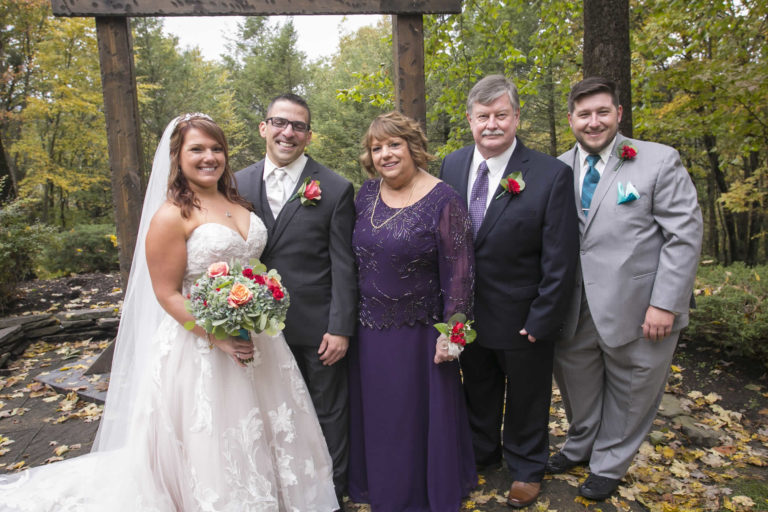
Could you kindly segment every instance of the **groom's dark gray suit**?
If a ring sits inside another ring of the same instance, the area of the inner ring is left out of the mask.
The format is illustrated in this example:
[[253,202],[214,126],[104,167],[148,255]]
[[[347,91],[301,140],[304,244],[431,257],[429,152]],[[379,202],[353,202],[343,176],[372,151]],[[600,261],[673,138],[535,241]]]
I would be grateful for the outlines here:
[[265,160],[258,162],[236,173],[238,192],[253,205],[255,213],[262,219],[268,230],[268,241],[260,260],[268,267],[277,269],[290,295],[291,302],[285,324],[284,336],[296,357],[307,384],[334,463],[334,482],[339,493],[346,485],[348,434],[348,404],[347,359],[343,359],[330,366],[323,366],[316,353],[325,333],[350,337],[355,331],[357,312],[357,286],[355,264],[351,240],[355,220],[354,193],[351,183],[326,167],[309,158],[291,195],[293,196],[307,177],[319,181],[322,195],[315,205],[301,205],[300,199],[288,200],[275,219],[268,203],[263,180]]

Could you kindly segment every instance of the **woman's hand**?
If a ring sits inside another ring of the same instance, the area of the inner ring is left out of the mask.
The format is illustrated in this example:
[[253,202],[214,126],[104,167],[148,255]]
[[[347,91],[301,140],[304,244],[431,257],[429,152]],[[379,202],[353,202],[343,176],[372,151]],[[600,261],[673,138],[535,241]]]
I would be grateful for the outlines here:
[[436,339],[436,344],[434,360],[435,365],[448,361],[452,361],[458,358],[458,356],[461,352],[461,347],[449,341],[448,337],[442,334]]
[[246,366],[244,360],[248,360],[252,358],[254,354],[254,349],[253,344],[250,340],[246,340],[239,337],[234,337],[230,336],[223,339],[217,339],[215,336],[209,335],[209,341],[219,349],[231,356],[238,365],[242,367]]

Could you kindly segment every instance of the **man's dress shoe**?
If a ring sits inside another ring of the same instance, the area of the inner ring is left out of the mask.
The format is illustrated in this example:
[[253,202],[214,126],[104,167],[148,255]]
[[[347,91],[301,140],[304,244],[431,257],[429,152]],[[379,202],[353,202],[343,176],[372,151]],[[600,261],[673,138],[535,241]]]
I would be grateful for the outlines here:
[[597,501],[601,501],[607,499],[616,489],[620,483],[620,479],[616,479],[605,477],[603,477],[590,473],[586,480],[579,487],[579,494],[586,498]]
[[523,508],[533,503],[539,495],[541,486],[540,482],[526,482],[514,481],[510,488],[507,499],[507,504],[516,508]]

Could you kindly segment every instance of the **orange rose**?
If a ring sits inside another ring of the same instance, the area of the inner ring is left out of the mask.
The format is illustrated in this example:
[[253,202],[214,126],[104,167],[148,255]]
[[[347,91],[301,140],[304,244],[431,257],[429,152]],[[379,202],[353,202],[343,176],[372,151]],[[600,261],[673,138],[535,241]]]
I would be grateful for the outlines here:
[[227,275],[229,272],[229,268],[226,262],[217,262],[212,264],[208,268],[207,273],[208,277],[213,278]]
[[242,305],[247,303],[253,298],[253,293],[246,286],[241,283],[235,283],[232,287],[228,296],[227,300],[228,304],[232,307],[237,308]]

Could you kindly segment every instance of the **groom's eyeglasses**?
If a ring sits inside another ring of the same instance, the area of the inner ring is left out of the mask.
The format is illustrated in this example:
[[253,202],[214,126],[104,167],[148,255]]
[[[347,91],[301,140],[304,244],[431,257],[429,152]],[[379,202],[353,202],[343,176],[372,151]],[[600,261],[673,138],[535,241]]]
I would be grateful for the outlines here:
[[266,119],[266,122],[270,122],[276,128],[281,130],[285,128],[290,124],[295,132],[299,132],[304,133],[309,131],[310,125],[301,121],[290,121],[284,118],[280,117],[271,117]]

